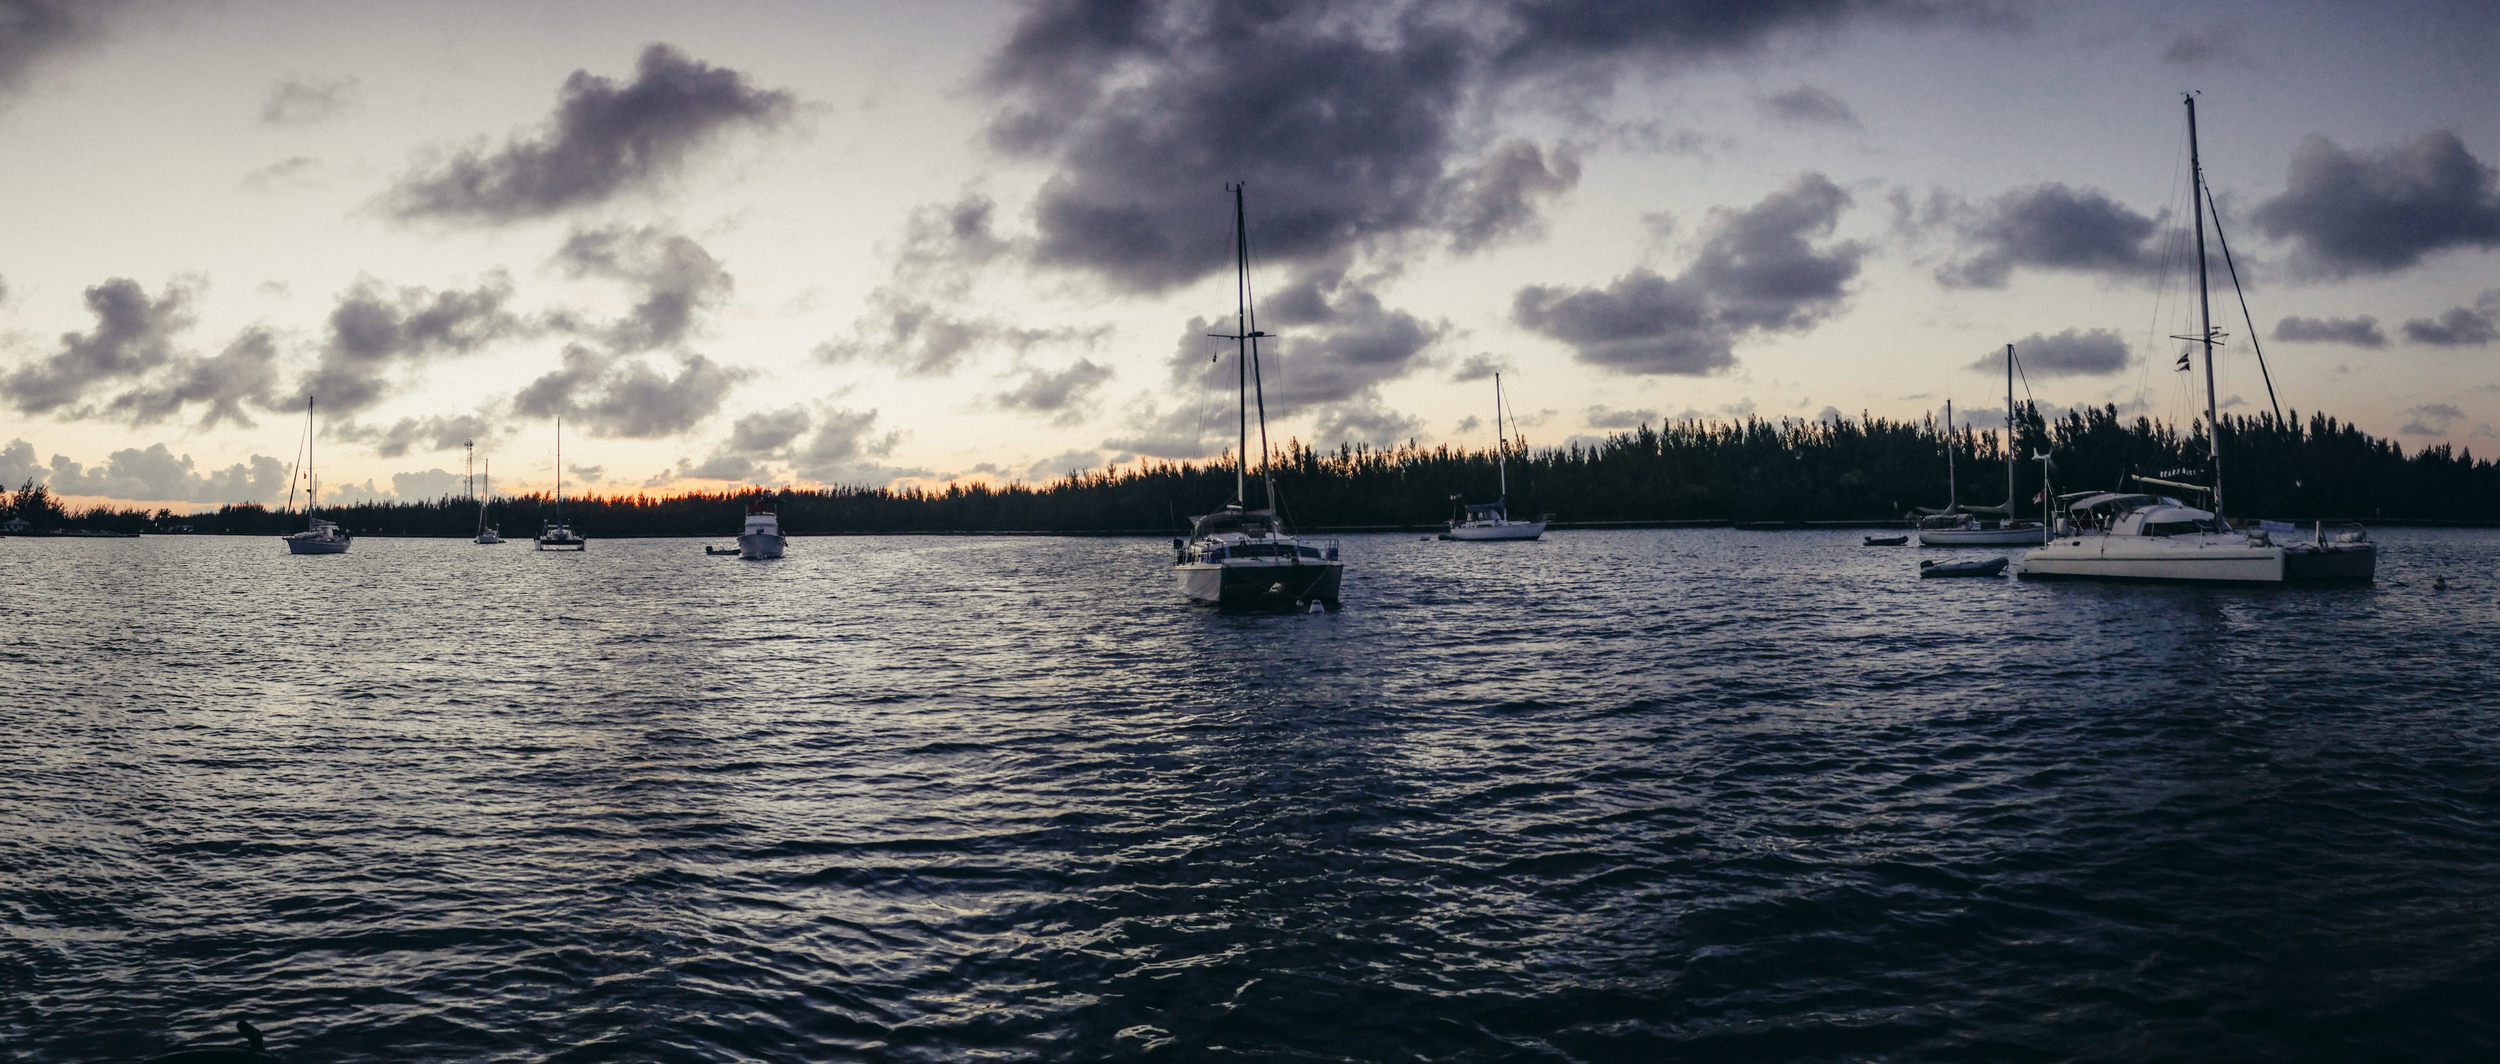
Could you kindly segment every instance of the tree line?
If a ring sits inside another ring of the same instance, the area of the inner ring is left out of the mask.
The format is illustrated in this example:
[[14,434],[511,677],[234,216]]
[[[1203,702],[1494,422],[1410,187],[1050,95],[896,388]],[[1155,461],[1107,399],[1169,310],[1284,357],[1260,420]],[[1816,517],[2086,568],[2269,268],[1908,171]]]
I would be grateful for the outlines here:
[[[1515,440],[1505,456],[1513,516],[1552,513],[1562,523],[1889,521],[1918,506],[2005,504],[2004,434],[1964,427],[1947,434],[1932,422],[1867,416],[1852,420],[1694,420],[1642,426],[1589,443],[1537,449]],[[1107,470],[1075,471],[1042,485],[961,483],[889,488],[748,489],[655,496],[641,493],[567,498],[564,515],[586,536],[729,536],[748,502],[768,502],[791,534],[931,532],[1175,533],[1234,494],[1230,459],[1197,462],[1148,460]],[[2295,415],[2224,416],[2219,423],[2227,512],[2236,518],[2500,521],[2500,470],[2444,443],[2412,452],[2325,415]],[[1496,486],[1495,450],[1426,446],[1313,448],[1291,439],[1274,455],[1273,472],[1289,521],[1302,528],[1425,528],[1450,516],[1458,500],[1490,501]],[[2208,427],[2199,419],[2183,429],[2144,417],[2123,418],[2114,406],[2073,409],[2051,421],[2028,403],[2016,410],[2014,506],[2032,513],[2041,495],[2044,452],[2051,493],[2120,488],[2129,473],[2204,481],[2210,471]],[[7,514],[40,529],[279,534],[303,528],[305,516],[248,503],[191,515],[99,506],[72,513],[31,480],[7,500]],[[322,515],[359,534],[466,537],[477,527],[477,501],[452,496],[431,501],[361,503],[322,508]],[[554,514],[552,498],[530,494],[494,497],[487,518],[518,540]],[[1957,498],[1946,497],[1947,449],[1959,469]],[[1265,500],[1253,468],[1251,505]]]

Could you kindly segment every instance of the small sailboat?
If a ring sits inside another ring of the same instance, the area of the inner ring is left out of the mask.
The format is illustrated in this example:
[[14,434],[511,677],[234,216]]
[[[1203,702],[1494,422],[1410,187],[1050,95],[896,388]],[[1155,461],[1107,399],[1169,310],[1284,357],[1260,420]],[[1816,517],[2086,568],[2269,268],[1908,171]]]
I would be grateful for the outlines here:
[[486,545],[495,545],[503,542],[496,527],[487,523],[487,511],[491,501],[491,458],[485,465],[485,471],[481,479],[481,487],[478,520],[478,531],[475,538],[476,543]]
[[[2368,582],[2374,579],[2377,548],[2362,530],[2343,531],[2330,539],[2322,523],[2310,542],[2276,539],[2277,532],[2262,526],[2239,530],[2223,517],[2224,486],[2214,374],[2215,349],[2220,337],[2212,321],[2204,223],[2213,201],[2204,181],[2197,143],[2195,96],[2186,96],[2200,332],[2180,338],[2203,347],[2210,486],[2140,475],[2131,479],[2156,493],[2098,492],[2060,497],[2070,528],[2023,557],[2017,575],[2028,579],[2067,578],[2212,583]],[[2190,505],[2189,498],[2208,503],[2205,507]]]
[[741,533],[738,537],[738,554],[743,558],[753,560],[778,559],[784,556],[787,538],[781,533],[776,514],[767,503],[759,500],[750,502]]
[[536,550],[586,550],[586,540],[572,529],[562,518],[562,499],[561,418],[556,421],[556,485],[554,497],[554,512],[552,518],[543,523],[542,530],[536,538]]
[[[1920,546],[1995,546],[2038,545],[2047,541],[2047,525],[2018,517],[2015,513],[2016,424],[2014,414],[2014,347],[2006,345],[2006,501],[2001,507],[1962,506],[1955,495],[1954,456],[1951,404],[1948,399],[1946,411],[1949,505],[1942,510],[1915,509],[1917,534]],[[1993,520],[1981,515],[1995,515]]]
[[[1230,187],[1235,199],[1238,314],[1236,334],[1214,334],[1237,342],[1240,439],[1236,457],[1236,491],[1221,511],[1193,518],[1190,537],[1175,540],[1174,576],[1180,591],[1192,601],[1224,607],[1305,606],[1315,601],[1332,610],[1338,607],[1343,570],[1336,541],[1300,538],[1288,533],[1280,512],[1272,463],[1268,457],[1262,383],[1258,383],[1257,339],[1270,335],[1257,329],[1250,296],[1247,241],[1242,186]],[[1247,509],[1247,442],[1253,387],[1258,387],[1258,407],[1267,507]]]
[[307,424],[305,440],[305,482],[307,486],[307,510],[308,526],[306,530],[283,537],[290,553],[296,555],[320,555],[345,553],[350,546],[351,535],[333,522],[314,516],[317,510],[317,479],[313,459],[314,433],[314,397],[307,396]]
[[1449,521],[1439,539],[1455,541],[1510,541],[1539,539],[1546,528],[1551,515],[1542,515],[1534,521],[1513,521],[1508,516],[1506,467],[1507,439],[1503,428],[1504,406],[1499,376],[1496,372],[1497,462],[1497,484],[1499,490],[1495,501],[1483,504],[1462,504],[1460,514]]

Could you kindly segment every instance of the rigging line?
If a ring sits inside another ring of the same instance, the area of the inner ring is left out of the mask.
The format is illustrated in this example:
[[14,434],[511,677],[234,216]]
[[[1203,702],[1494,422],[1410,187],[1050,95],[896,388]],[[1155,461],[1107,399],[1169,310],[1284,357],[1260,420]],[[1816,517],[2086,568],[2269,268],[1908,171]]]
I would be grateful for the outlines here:
[[2235,294],[2241,306],[2248,331],[2248,338],[2257,359],[2269,395],[2269,399],[2278,425],[2283,421],[2283,415],[2272,385],[2269,371],[2263,358],[2260,340],[2254,324],[2227,240],[2223,233],[2218,206],[2208,185],[2204,190],[2204,201],[2210,207],[2216,235],[2232,280]]
[[301,482],[299,478],[304,450],[311,431],[309,420],[305,437],[299,439],[299,449],[294,461],[290,466],[289,481],[290,489],[285,512],[291,512],[295,492]]

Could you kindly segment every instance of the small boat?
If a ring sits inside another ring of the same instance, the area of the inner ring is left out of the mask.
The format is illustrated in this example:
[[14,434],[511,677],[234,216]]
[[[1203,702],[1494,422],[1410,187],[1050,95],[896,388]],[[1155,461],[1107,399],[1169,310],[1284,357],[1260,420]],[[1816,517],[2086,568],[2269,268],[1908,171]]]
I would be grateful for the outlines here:
[[[1983,546],[2038,546],[2048,541],[2046,525],[2015,516],[2016,425],[2013,387],[2015,356],[2013,345],[2007,344],[2005,354],[2007,384],[2006,449],[2007,453],[2006,502],[2000,506],[1965,506],[1958,501],[1952,407],[1949,399],[1946,404],[1948,504],[1944,509],[1918,508],[1913,513],[1920,547]],[[1993,520],[1980,515],[1996,515]]]
[[[1507,509],[1506,457],[1508,448],[1503,426],[1504,404],[1499,376],[1496,372],[1497,458],[1497,483],[1499,493],[1495,502],[1483,504],[1464,504],[1459,515],[1447,522],[1447,530],[1437,538],[1447,541],[1518,541],[1539,539],[1546,528],[1551,515],[1543,515],[1533,521],[1512,520]],[[1464,497],[1452,496],[1454,502]]]
[[312,456],[314,442],[313,397],[308,396],[304,473],[307,486],[307,530],[282,537],[292,555],[321,555],[346,553],[352,537],[336,523],[313,516],[317,506],[317,483]]
[[708,556],[738,556],[742,551],[737,547],[715,547],[706,545],[703,552]]
[[738,538],[740,556],[752,560],[766,560],[783,558],[786,546],[786,537],[781,533],[776,515],[767,503],[760,501],[750,502],[741,533]]
[[1909,537],[1905,535],[1884,536],[1864,536],[1864,546],[1899,546],[1906,545]]
[[1920,562],[1920,574],[1921,578],[1934,577],[1998,577],[2010,563],[2008,558],[2000,556],[1995,558],[1982,561],[1940,562],[1932,560]]
[[586,540],[563,521],[562,510],[561,418],[556,422],[556,487],[554,495],[554,514],[552,519],[544,522],[541,533],[535,538],[536,550],[563,550],[586,551]]

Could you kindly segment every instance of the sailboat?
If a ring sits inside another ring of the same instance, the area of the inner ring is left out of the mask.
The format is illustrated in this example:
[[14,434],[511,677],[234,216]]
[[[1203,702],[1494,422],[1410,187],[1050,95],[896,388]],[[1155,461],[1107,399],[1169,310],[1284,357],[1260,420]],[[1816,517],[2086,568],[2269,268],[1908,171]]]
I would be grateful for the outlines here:
[[[1223,606],[1306,606],[1315,601],[1332,610],[1338,607],[1343,568],[1336,541],[1300,538],[1288,533],[1280,512],[1272,463],[1268,455],[1262,384],[1258,383],[1257,339],[1271,335],[1258,330],[1250,299],[1249,262],[1242,186],[1234,184],[1238,313],[1236,334],[1212,334],[1237,342],[1240,440],[1236,455],[1236,491],[1222,510],[1193,518],[1190,537],[1175,540],[1175,578],[1181,592],[1192,601]],[[1253,386],[1257,387],[1266,508],[1247,509],[1247,445]]]
[[1496,372],[1497,464],[1497,481],[1499,492],[1495,501],[1483,504],[1463,504],[1459,515],[1448,522],[1446,531],[1439,536],[1442,540],[1464,541],[1534,540],[1540,538],[1552,515],[1542,515],[1534,521],[1512,521],[1508,516],[1506,467],[1507,439],[1503,427],[1504,407],[1499,374]]
[[561,418],[556,423],[556,482],[553,518],[543,523],[542,530],[536,538],[536,550],[586,550],[586,541],[563,521],[562,504]]
[[348,550],[351,539],[350,535],[333,522],[313,516],[317,509],[317,480],[313,458],[314,434],[314,397],[307,396],[307,424],[305,442],[305,472],[307,488],[307,511],[308,525],[307,530],[282,537],[292,555],[342,554]]
[[[2345,531],[2330,539],[2322,522],[2309,542],[2280,541],[2267,528],[2235,529],[2223,516],[2224,490],[2214,378],[2215,348],[2220,336],[2212,324],[2204,223],[2212,202],[2198,155],[2195,96],[2185,96],[2189,140],[2201,333],[2180,338],[2203,347],[2210,486],[2140,475],[2130,479],[2153,492],[2099,492],[2063,497],[2071,529],[2023,556],[2018,575],[2029,579],[2062,577],[2155,581],[2277,584],[2291,582],[2368,582],[2374,578],[2377,550],[2364,531]],[[2193,497],[2209,502],[2210,510],[2184,501]]]
[[[1962,506],[1957,495],[1948,498],[1948,506],[1940,510],[1922,508],[1914,510],[1917,534],[1920,546],[1992,546],[2039,545],[2046,542],[2048,528],[2043,523],[2017,518],[2014,513],[2015,500],[2016,436],[2014,410],[2014,348],[2010,343],[2005,348],[2007,390],[2006,395],[2006,503],[1998,507]],[[1953,430],[1950,400],[1946,406],[1948,494],[1955,492]],[[1983,519],[1982,514],[2001,515],[1997,520]]]
[[502,544],[498,529],[487,523],[487,511],[491,501],[491,459],[486,462],[481,481],[478,520],[478,531],[475,538],[476,543],[486,545]]

